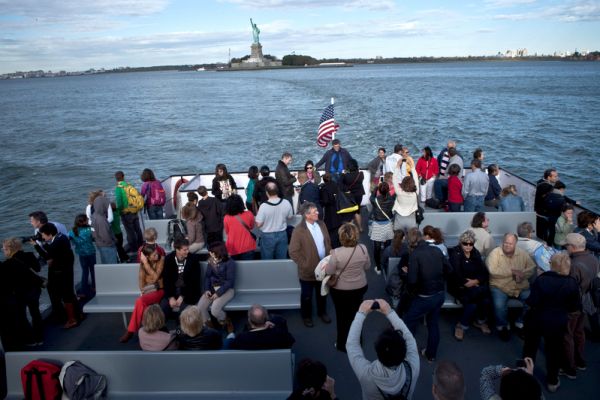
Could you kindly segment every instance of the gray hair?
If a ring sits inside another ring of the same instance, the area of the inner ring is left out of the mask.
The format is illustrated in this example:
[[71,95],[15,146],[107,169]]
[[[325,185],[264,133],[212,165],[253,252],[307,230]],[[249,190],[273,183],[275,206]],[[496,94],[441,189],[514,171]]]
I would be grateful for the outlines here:
[[517,233],[519,237],[529,238],[534,229],[530,222],[523,222],[517,225]]
[[467,230],[461,234],[459,238],[459,242],[471,242],[475,243],[476,241],[476,237],[475,233],[471,230]]
[[298,213],[304,217],[309,213],[311,209],[316,209],[317,207],[315,203],[306,201],[308,202],[306,202],[302,203],[299,208]]
[[263,327],[266,323],[268,319],[268,312],[264,306],[257,304],[253,304],[248,311],[248,321],[251,326],[258,327]]

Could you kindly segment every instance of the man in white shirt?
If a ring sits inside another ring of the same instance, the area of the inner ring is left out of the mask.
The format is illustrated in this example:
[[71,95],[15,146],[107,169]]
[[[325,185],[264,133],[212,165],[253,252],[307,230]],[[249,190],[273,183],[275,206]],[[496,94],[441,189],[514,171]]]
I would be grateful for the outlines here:
[[266,187],[268,197],[267,201],[261,204],[255,220],[257,225],[262,231],[260,242],[261,256],[262,260],[271,259],[283,259],[287,258],[288,243],[287,236],[287,220],[293,217],[292,207],[289,201],[285,201],[278,196],[278,188],[275,183],[269,182]]

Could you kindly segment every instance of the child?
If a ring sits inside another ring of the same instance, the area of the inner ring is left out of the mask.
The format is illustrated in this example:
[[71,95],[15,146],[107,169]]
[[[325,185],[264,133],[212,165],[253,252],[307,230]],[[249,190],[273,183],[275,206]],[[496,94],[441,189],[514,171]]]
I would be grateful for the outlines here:
[[[78,256],[82,272],[79,297],[84,298],[94,293],[96,289],[94,268],[96,261],[96,254],[92,236],[92,231],[88,222],[88,218],[86,214],[78,214],[75,219],[73,228],[68,233],[69,238],[73,245]],[[91,288],[88,280],[91,274]]]
[[166,253],[164,249],[156,243],[158,234],[155,228],[151,227],[144,230],[144,242],[138,250],[137,255],[137,262],[140,262],[140,255],[144,246],[147,245],[156,245],[156,251],[161,257],[165,257]]

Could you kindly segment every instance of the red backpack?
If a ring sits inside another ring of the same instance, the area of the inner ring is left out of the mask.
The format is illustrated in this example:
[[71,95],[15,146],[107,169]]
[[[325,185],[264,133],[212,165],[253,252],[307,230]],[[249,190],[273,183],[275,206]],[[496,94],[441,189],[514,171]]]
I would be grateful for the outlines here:
[[25,399],[30,400],[57,400],[61,398],[62,394],[62,389],[59,379],[59,375],[61,370],[61,366],[51,362],[40,360],[33,360],[21,369],[21,378]]
[[166,202],[166,194],[164,189],[160,181],[156,180],[150,182],[149,189],[149,206],[164,206]]

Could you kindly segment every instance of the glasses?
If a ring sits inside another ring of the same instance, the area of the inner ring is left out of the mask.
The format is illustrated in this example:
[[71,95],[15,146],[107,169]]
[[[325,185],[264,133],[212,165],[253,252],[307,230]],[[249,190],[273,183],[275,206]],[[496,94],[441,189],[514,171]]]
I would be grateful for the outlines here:
[[312,171],[313,167],[311,166],[307,166],[306,169],[311,169]]
[[461,242],[463,246],[474,246],[474,242]]

